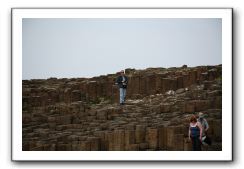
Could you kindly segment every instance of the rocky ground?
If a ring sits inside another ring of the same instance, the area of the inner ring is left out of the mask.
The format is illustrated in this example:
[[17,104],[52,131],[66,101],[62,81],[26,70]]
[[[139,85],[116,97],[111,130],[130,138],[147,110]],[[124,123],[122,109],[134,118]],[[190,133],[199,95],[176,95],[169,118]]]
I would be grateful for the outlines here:
[[208,134],[211,136],[213,143],[207,150],[222,151],[222,66],[204,66],[189,68],[186,65],[180,68],[151,68],[144,70],[126,69],[126,73],[129,79],[127,99],[125,105],[118,105],[118,90],[114,83],[116,74],[91,78],[61,79],[52,78],[45,80],[23,80],[23,101],[22,126],[23,150],[26,151],[83,151],[81,150],[94,151],[113,151],[117,150],[122,151],[152,150],[183,151],[191,150],[191,145],[188,140],[188,135],[189,117],[197,112],[202,111],[206,113],[210,128]]

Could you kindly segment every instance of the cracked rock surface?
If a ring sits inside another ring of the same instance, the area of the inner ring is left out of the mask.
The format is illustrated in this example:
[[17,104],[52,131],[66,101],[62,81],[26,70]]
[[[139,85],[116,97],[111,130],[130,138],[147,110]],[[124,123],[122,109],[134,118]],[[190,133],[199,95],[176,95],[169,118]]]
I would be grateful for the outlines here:
[[178,68],[149,68],[144,70],[126,69],[126,74],[129,80],[127,94],[126,105],[118,105],[119,92],[115,82],[116,74],[109,74],[109,75],[90,78],[82,78],[62,79],[52,78],[44,80],[40,79],[28,80],[23,80],[22,99],[23,106],[22,117],[22,149],[25,151],[140,151],[138,150],[147,151],[159,150],[174,151],[186,151],[191,150],[191,145],[188,140],[189,117],[194,114],[200,111],[205,112],[208,122],[210,126],[208,134],[212,139],[212,145],[206,150],[213,151],[222,151],[222,65],[214,66],[201,66],[190,68],[186,66]]

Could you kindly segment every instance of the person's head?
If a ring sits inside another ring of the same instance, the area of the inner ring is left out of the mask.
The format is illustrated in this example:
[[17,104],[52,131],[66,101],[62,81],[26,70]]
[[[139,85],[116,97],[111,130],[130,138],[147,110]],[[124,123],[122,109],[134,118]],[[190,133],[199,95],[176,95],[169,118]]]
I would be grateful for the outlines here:
[[203,119],[204,117],[204,113],[203,112],[199,112],[198,117],[200,118],[198,119]]
[[121,70],[120,73],[122,75],[124,75],[124,70]]
[[196,123],[197,121],[197,119],[195,115],[192,115],[190,118],[190,123]]

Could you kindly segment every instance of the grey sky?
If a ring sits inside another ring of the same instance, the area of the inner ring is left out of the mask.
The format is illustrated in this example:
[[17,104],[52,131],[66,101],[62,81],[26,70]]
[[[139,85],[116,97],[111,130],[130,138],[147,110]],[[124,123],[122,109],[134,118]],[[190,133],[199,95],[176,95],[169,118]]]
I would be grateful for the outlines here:
[[114,73],[122,69],[129,68],[143,69],[149,67],[179,67],[186,63],[189,67],[203,65],[214,65],[222,63],[222,23],[221,19],[214,18],[204,19],[144,19],[62,19],[50,19],[24,18],[22,30],[23,60],[23,79],[40,79],[52,77],[62,78],[81,77],[90,77]]

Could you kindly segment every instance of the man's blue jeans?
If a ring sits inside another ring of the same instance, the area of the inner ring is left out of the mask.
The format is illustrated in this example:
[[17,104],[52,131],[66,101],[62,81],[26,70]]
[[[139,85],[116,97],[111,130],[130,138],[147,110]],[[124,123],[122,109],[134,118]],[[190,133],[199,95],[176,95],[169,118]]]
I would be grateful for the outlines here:
[[126,88],[120,88],[120,104],[125,102],[126,92]]

